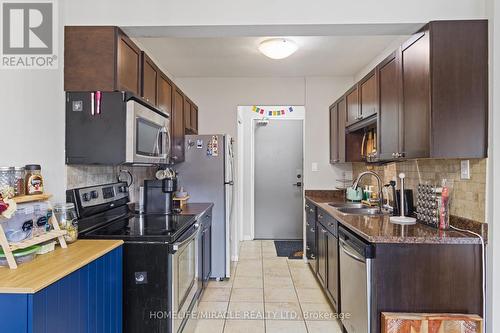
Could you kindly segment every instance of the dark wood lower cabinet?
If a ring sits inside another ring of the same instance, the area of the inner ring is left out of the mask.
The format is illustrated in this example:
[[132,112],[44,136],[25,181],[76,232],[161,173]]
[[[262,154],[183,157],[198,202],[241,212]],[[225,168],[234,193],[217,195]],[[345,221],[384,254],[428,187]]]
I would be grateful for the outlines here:
[[[482,259],[481,246],[477,244],[429,244],[397,243],[393,244],[375,243],[375,257],[372,261],[370,278],[371,296],[371,326],[368,333],[381,333],[381,312],[452,313],[477,314],[483,317],[482,300]],[[315,263],[311,267],[336,311],[341,312],[343,303],[340,294],[340,273],[341,267],[339,258],[338,227],[342,222],[336,220],[322,209],[306,200],[306,212],[308,227],[313,226],[311,219],[316,218],[314,232],[306,232],[306,244],[312,244],[312,238],[316,241],[315,260],[309,261]],[[342,284],[351,282],[342,280]]]
[[211,274],[211,264],[212,262],[211,257],[212,251],[211,251],[212,219],[212,208],[201,217],[199,222],[201,229],[199,239],[199,247],[198,251],[199,261],[198,268],[200,272],[200,281],[204,290],[206,288]]
[[317,225],[317,267],[318,265],[317,272],[317,276],[319,280],[323,287],[323,288],[327,288],[327,258],[328,252],[327,248],[328,240],[327,229],[319,223]]
[[328,232],[327,235],[327,292],[330,299],[333,303],[335,309],[339,310],[339,261],[338,242],[338,238],[333,234]]

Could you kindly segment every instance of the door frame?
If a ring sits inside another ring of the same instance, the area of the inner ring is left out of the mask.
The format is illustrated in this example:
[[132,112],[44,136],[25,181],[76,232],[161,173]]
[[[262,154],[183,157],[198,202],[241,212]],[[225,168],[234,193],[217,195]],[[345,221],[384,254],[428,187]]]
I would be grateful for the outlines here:
[[[237,121],[242,123],[237,123],[238,129],[238,153],[237,157],[238,173],[238,182],[240,186],[238,193],[237,203],[239,216],[238,223],[239,236],[240,240],[255,240],[255,213],[254,215],[255,204],[255,120],[265,118],[259,114],[252,111],[253,106],[238,106],[238,112]],[[302,140],[303,144],[302,153],[302,198],[305,199],[305,181],[304,177],[305,171],[304,159],[305,155],[305,106],[293,106],[294,112],[288,113],[284,116],[268,116],[267,118],[273,121],[282,120],[302,120]],[[290,106],[278,105],[257,105],[259,108],[282,109],[288,110]],[[245,207],[245,193],[248,198],[248,205]],[[249,228],[245,229],[246,221]],[[302,239],[306,240],[304,234]],[[244,219],[247,215],[247,220]],[[305,232],[303,226],[303,233]]]

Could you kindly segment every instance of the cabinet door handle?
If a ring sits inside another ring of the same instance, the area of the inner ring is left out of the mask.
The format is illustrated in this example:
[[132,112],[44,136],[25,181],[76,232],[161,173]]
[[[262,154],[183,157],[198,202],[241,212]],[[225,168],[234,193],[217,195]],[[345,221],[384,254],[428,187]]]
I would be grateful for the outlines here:
[[322,214],[318,214],[318,218],[322,219],[323,217],[323,215]]
[[310,223],[306,222],[306,226],[309,227],[310,225]]
[[335,227],[335,224],[332,222],[330,222],[329,225],[331,227]]
[[309,230],[314,233],[316,231],[314,230],[316,229],[312,228]]
[[322,234],[323,233],[324,233],[328,232],[324,229],[321,229]]
[[316,259],[315,255],[313,254],[311,254],[311,259]]
[[331,162],[336,163],[340,162],[340,159],[336,159]]
[[310,247],[308,246],[306,246],[306,250],[310,250]]

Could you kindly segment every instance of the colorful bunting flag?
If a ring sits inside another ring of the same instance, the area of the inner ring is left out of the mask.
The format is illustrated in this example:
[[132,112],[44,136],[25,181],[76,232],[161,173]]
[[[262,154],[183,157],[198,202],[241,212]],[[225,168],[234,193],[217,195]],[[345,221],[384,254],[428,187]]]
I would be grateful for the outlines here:
[[291,106],[286,109],[274,110],[270,110],[266,111],[265,109],[257,107],[258,106],[252,106],[252,111],[261,115],[265,115],[266,114],[269,116],[285,116],[286,114],[294,111],[293,107]]

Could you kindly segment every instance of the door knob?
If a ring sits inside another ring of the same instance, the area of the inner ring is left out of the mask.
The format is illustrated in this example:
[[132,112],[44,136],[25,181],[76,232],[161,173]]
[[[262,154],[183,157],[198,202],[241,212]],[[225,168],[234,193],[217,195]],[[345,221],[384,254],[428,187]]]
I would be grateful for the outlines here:
[[292,184],[294,186],[301,187],[302,185],[302,183],[301,182],[297,182]]

